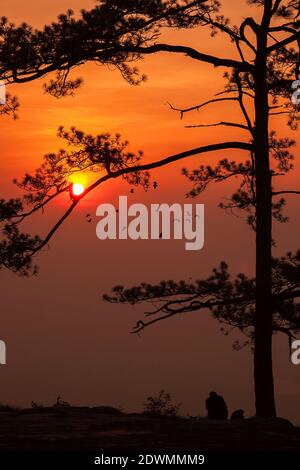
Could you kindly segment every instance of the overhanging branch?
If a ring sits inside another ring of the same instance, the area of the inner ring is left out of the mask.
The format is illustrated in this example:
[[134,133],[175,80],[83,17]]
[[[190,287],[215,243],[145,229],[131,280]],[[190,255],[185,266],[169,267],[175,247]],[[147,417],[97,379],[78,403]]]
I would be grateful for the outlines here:
[[[222,143],[214,144],[196,148],[170,156],[158,161],[142,165],[135,165],[137,166],[123,168],[117,171],[111,172],[102,177],[89,186],[85,191],[82,199],[89,193],[106,181],[131,173],[146,171],[164,166],[171,163],[184,159],[188,157],[210,152],[223,150],[226,149],[237,149],[249,151],[253,150],[253,145],[245,142],[224,142]],[[80,200],[75,200],[71,205],[61,219],[54,226],[42,242],[32,253],[32,255],[36,254],[39,251],[47,244],[63,223],[73,211]]]
[[231,59],[218,57],[202,53],[188,46],[164,44],[155,44],[151,46],[121,46],[103,51],[99,51],[98,55],[99,59],[112,55],[123,52],[126,53],[135,53],[144,55],[160,52],[165,52],[185,54],[187,56],[196,60],[211,64],[217,67],[221,66],[224,67],[234,68],[240,71],[254,72],[254,66],[248,62],[239,61]]

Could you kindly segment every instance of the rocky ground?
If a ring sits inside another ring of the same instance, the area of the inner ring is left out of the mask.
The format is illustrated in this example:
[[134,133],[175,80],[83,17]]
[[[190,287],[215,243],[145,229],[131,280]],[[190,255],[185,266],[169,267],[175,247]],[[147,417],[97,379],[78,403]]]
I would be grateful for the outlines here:
[[10,451],[50,451],[93,452],[96,456],[100,451],[105,453],[122,452],[140,453],[144,451],[164,453],[197,451],[203,453],[235,451],[268,451],[272,453],[283,451],[289,454],[300,450],[300,428],[294,427],[286,420],[266,421],[251,419],[240,421],[215,421],[202,418],[176,418],[158,417],[141,414],[126,414],[109,407],[87,408],[69,407],[63,408],[40,408],[0,411],[0,457]]

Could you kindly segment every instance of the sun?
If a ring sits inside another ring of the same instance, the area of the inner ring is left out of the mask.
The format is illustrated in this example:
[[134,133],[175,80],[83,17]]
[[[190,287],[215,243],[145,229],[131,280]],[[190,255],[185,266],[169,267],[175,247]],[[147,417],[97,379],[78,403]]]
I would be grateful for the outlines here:
[[82,195],[85,191],[85,187],[80,183],[72,183],[71,188],[71,192],[72,196],[78,197]]

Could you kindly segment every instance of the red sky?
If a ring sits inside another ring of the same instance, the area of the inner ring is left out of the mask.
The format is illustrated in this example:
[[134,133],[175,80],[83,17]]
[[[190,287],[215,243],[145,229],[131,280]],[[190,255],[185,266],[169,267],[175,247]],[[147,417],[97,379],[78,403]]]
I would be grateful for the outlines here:
[[[153,241],[98,241],[95,232],[95,223],[87,224],[84,218],[87,212],[93,214],[100,202],[116,202],[119,194],[129,194],[127,185],[119,181],[102,187],[85,200],[52,242],[50,250],[39,255],[40,275],[32,279],[22,279],[4,271],[0,273],[2,325],[0,338],[6,340],[8,351],[8,364],[0,368],[1,380],[1,401],[28,406],[32,400],[47,404],[55,402],[57,394],[74,404],[100,404],[119,405],[127,409],[137,409],[147,396],[164,388],[183,404],[183,411],[196,415],[204,413],[204,399],[211,389],[223,394],[231,409],[244,408],[248,415],[254,412],[252,385],[252,357],[248,348],[234,353],[230,347],[238,335],[234,331],[228,338],[220,333],[218,324],[205,312],[191,314],[162,323],[148,330],[140,337],[129,334],[131,328],[143,312],[143,308],[107,305],[101,301],[101,296],[116,284],[131,285],[141,281],[154,282],[164,279],[185,279],[205,277],[222,260],[228,261],[233,272],[253,273],[254,236],[241,219],[227,215],[218,208],[218,203],[229,195],[236,182],[212,186],[196,202],[205,203],[206,221],[205,248],[199,252],[185,252],[183,242]],[[74,98],[58,100],[42,93],[43,80],[10,88],[21,100],[20,119],[15,122],[8,118],[1,118],[1,198],[16,195],[11,179],[37,167],[45,153],[58,150],[62,144],[55,138],[58,125],[69,127],[73,125],[87,132],[119,132],[130,141],[132,149],[144,149],[146,160],[155,160],[179,151],[217,141],[247,139],[244,131],[213,129],[186,129],[183,125],[214,122],[225,116],[240,117],[234,106],[224,105],[189,115],[182,122],[166,103],[184,108],[204,101],[222,89],[222,71],[181,56],[161,54],[146,58],[139,66],[149,77],[148,82],[139,87],[130,87],[117,72],[90,64],[75,70],[72,75],[83,77],[85,82]],[[276,336],[274,343],[274,364],[279,414],[294,420],[300,388],[300,368],[289,364],[286,340]],[[1,13],[17,23],[25,21],[38,27],[54,19],[56,15],[71,7],[76,11],[93,6],[94,1],[64,0],[26,1],[12,0],[1,7]],[[129,196],[131,202],[185,202],[184,193],[189,188],[179,171],[187,162],[153,172],[153,177],[159,181],[159,190],[146,193],[141,189]],[[212,40],[204,31],[166,33],[165,42],[192,44],[195,48],[218,55],[232,56],[232,47],[221,38]],[[276,254],[299,248],[299,201],[291,196],[288,212],[292,219],[288,225],[274,228],[277,242]],[[43,234],[67,204],[68,200],[62,200],[42,216],[36,217],[29,228],[34,232]],[[243,7],[244,3],[226,0],[223,5],[236,22],[241,17],[256,14],[255,7]],[[187,165],[192,169],[201,162],[213,164],[221,157],[240,157],[237,152],[192,158]],[[296,169],[284,180],[284,187],[298,189],[299,167],[296,160]],[[284,120],[276,118],[273,128],[288,136]],[[299,410],[295,420],[300,422]]]

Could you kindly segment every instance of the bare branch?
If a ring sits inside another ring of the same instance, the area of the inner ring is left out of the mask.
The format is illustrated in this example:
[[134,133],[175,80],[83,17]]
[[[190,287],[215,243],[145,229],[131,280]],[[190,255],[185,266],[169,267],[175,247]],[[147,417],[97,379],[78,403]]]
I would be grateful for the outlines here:
[[47,245],[50,240],[59,228],[76,207],[79,201],[80,200],[75,200],[71,205],[65,213],[54,226],[50,231],[43,241],[32,251],[32,255],[36,254],[39,251],[45,246]]
[[243,91],[242,86],[239,75],[236,71],[235,77],[239,95],[238,99],[240,106],[241,109],[246,121],[248,128],[253,136],[254,136],[254,128],[252,124],[251,120],[249,116],[246,108],[244,104],[243,97]]
[[249,130],[248,126],[237,123],[236,123],[221,121],[221,122],[210,124],[191,125],[188,125],[184,127],[187,128],[204,128],[209,127],[224,126],[235,127],[243,129],[249,131]]
[[285,194],[295,194],[300,195],[300,191],[299,191],[285,190],[287,191],[282,191],[272,192],[272,196],[280,195]]
[[254,32],[256,36],[259,29],[259,26],[252,17],[247,17],[243,22],[240,27],[240,35],[242,39],[254,53],[256,53],[256,49],[255,48],[247,38],[246,39],[245,31],[247,27],[250,27],[253,32]]
[[24,219],[25,218],[42,209],[50,202],[60,194],[61,194],[67,191],[66,187],[63,189],[58,191],[50,196],[48,196],[46,200],[42,202],[35,205],[34,206],[31,210],[25,213],[21,213],[16,215],[11,218],[15,219],[13,218],[19,219],[14,223],[17,224],[21,223]]
[[176,108],[172,105],[169,103],[168,103],[171,109],[180,113],[181,117],[181,119],[183,118],[183,114],[197,110],[197,111],[202,108],[210,104],[218,102],[229,101],[238,101],[238,98],[236,97],[227,97],[225,98],[218,98],[212,99],[200,104],[199,105],[184,109]]
[[209,300],[202,302],[194,302],[184,307],[169,311],[169,312],[154,319],[145,322],[141,320],[137,322],[136,326],[133,329],[132,333],[138,333],[147,327],[153,324],[167,319],[173,316],[183,313],[189,313],[203,309],[213,309],[214,307],[227,305],[241,302],[246,299],[239,296],[236,297],[230,298],[222,300]]

